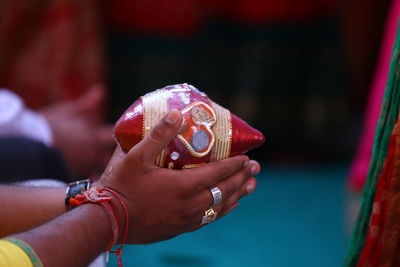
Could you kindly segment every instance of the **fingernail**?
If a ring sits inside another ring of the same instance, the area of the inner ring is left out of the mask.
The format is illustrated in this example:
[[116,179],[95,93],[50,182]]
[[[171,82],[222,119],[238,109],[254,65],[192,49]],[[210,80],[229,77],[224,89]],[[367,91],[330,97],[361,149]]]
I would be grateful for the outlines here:
[[247,167],[249,164],[249,160],[247,160],[243,163],[243,167]]
[[166,123],[172,126],[176,124],[179,118],[177,112],[173,111],[169,111],[169,112],[166,117],[165,119]]
[[255,175],[258,174],[258,170],[256,166],[252,166],[250,169],[250,171],[251,175]]
[[249,194],[253,193],[255,189],[255,185],[252,183],[248,183],[250,184],[247,184],[246,188],[247,194]]

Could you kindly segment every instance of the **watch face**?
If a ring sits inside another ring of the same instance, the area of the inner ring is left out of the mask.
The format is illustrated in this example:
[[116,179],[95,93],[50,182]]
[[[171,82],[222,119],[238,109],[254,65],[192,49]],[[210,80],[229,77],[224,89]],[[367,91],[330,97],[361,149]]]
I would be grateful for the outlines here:
[[89,181],[85,180],[86,181],[79,181],[70,185],[69,185],[67,193],[67,197],[73,197],[84,192],[85,190],[89,188]]

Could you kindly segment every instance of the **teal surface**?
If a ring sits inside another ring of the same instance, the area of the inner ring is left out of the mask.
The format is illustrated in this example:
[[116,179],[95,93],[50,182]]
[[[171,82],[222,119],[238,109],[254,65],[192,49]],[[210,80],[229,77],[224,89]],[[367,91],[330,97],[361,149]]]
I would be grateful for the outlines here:
[[[255,192],[241,201],[239,207],[230,214],[198,231],[180,236],[170,240],[150,245],[138,246],[126,246],[123,251],[123,260],[124,266],[175,267],[237,267],[249,266],[294,267],[336,267],[342,265],[345,249],[344,211],[345,201],[345,183],[346,169],[334,167],[318,168],[269,168],[264,165],[264,172],[258,176],[258,186]],[[108,266],[117,266],[116,258],[111,256]]]

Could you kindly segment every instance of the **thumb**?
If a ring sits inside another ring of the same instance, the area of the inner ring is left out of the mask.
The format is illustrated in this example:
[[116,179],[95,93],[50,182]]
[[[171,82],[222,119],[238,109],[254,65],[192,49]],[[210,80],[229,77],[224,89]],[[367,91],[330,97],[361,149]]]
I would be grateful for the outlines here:
[[182,122],[182,114],[177,110],[170,110],[165,117],[161,119],[159,123],[154,127],[148,136],[147,136],[140,142],[135,146],[128,152],[127,157],[130,158],[140,159],[142,163],[154,164],[157,157],[161,152],[171,141],[178,133],[180,129]]

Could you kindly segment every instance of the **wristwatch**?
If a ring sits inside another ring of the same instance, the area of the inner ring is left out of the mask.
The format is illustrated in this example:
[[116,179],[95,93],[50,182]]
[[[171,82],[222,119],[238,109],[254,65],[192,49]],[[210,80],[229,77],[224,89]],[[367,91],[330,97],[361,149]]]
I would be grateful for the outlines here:
[[71,210],[73,208],[70,204],[70,199],[74,197],[79,194],[81,194],[85,191],[90,188],[90,181],[89,179],[85,179],[85,180],[76,181],[76,182],[69,183],[66,190],[66,194],[65,203],[67,210]]

